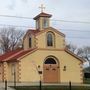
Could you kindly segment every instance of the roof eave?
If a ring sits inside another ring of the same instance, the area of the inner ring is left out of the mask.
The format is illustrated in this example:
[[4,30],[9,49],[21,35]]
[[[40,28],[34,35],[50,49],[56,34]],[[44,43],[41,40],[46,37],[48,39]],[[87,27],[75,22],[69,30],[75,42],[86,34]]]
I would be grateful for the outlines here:
[[48,17],[49,18],[53,16],[50,14],[43,13],[43,15],[41,12],[40,14],[34,17],[33,19],[35,20],[39,18],[40,17]]
[[73,56],[79,60],[83,63],[86,62],[86,61],[75,54],[69,50],[67,49],[65,49],[66,52]]

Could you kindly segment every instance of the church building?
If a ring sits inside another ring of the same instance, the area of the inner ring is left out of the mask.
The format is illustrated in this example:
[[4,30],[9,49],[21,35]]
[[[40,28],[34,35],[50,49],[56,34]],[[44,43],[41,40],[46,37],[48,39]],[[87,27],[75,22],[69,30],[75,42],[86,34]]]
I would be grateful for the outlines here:
[[10,51],[0,56],[0,81],[4,81],[6,80],[12,82],[13,82],[15,78],[16,82],[39,82],[40,79],[43,83],[65,83],[70,81],[73,83],[83,83],[83,67],[82,69],[83,60],[73,53],[71,51],[67,50],[65,40],[65,34],[62,33],[58,30],[50,26],[50,18],[53,16],[50,14],[46,14],[48,13],[41,12],[41,13],[34,17],[34,19],[36,23],[36,29],[30,29],[28,30],[23,38],[23,48],[14,50],[15,51]]

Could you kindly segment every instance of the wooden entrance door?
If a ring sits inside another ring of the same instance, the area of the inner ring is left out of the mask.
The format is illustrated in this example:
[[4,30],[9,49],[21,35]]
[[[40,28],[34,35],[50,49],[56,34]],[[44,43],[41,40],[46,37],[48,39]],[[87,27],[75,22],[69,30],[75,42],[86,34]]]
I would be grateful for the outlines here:
[[43,79],[45,83],[55,83],[59,82],[59,76],[60,78],[59,73],[59,67],[57,62],[52,58],[48,58],[44,63],[43,70]]

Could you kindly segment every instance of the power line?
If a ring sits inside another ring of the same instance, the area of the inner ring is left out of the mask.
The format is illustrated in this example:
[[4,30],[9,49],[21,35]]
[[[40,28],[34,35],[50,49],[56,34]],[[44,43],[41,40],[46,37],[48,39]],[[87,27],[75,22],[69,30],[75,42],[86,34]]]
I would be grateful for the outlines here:
[[63,31],[61,30],[68,32],[69,31],[80,32],[90,32],[90,30],[86,30],[74,29],[64,29],[63,28],[59,29],[59,30]]
[[33,28],[35,27],[26,26],[22,25],[22,26],[17,25],[5,24],[0,24],[0,26],[4,26],[13,27],[17,27],[28,28]]
[[[79,23],[86,24],[90,24],[90,22],[82,21],[78,21],[68,20],[64,20],[54,19],[50,19],[53,21],[65,22],[72,23]],[[34,18],[28,17],[15,16],[5,15],[0,15],[2,17],[6,17],[13,18],[17,18],[28,19],[32,19]]]
[[[66,38],[77,39],[90,39],[90,37],[82,37],[74,36],[76,37],[67,35]],[[10,25],[0,24],[1,27],[2,25],[5,26],[13,26],[15,25]],[[28,27],[29,29],[29,26],[14,26],[17,27],[23,27],[27,28]],[[69,29],[64,29],[67,30]],[[30,28],[32,28],[31,26]],[[61,30],[60,28],[59,30]],[[62,30],[63,30],[63,29],[62,28]],[[71,28],[71,30],[72,30],[72,29]],[[81,33],[81,30],[80,31]],[[86,31],[85,30],[85,32],[86,32]],[[89,30],[89,32],[90,32],[90,31]]]
[[[64,32],[62,31],[69,32],[73,31],[76,32],[90,32],[90,30],[86,30],[74,29],[66,29],[60,28],[62,29],[56,29],[61,31]],[[29,28],[36,28],[34,27],[27,26],[21,25],[17,25],[5,24],[0,24],[0,26],[7,26],[12,27],[16,27]]]
[[90,39],[90,37],[76,37],[70,36],[66,36],[66,38],[78,39]]
[[0,15],[1,17],[5,17],[14,18],[19,18],[28,19],[32,19],[34,18],[26,17],[16,16],[4,15]]
[[[67,35],[66,38],[79,39],[90,39],[90,37],[80,37],[76,36],[78,37],[74,36],[76,37]],[[22,26],[10,25],[4,24],[0,24],[0,26],[10,26],[19,27],[23,27],[28,28],[30,27],[28,26]],[[61,30],[74,30],[72,29],[58,29]],[[88,31],[84,31],[80,30],[80,32],[86,32]],[[35,27],[31,27],[29,28],[34,28]],[[76,30],[77,31],[75,28],[74,32]],[[89,30],[88,32],[90,32]]]
[[82,23],[86,24],[90,24],[90,22],[82,21],[77,21],[65,20],[58,20],[52,19],[52,21],[57,21],[64,22],[75,23],[81,23],[84,24]]

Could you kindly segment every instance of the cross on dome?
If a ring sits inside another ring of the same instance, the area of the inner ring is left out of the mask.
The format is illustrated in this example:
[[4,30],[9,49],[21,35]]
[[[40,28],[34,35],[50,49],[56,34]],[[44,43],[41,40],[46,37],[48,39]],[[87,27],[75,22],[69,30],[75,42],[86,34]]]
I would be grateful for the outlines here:
[[41,10],[42,13],[45,8],[43,4],[42,3],[40,7],[39,7]]

